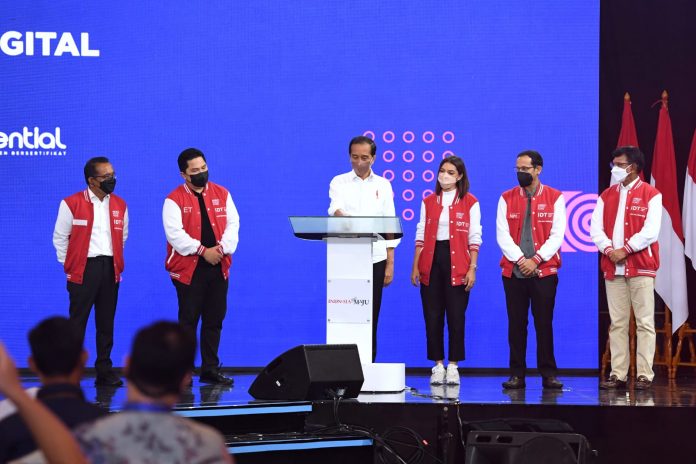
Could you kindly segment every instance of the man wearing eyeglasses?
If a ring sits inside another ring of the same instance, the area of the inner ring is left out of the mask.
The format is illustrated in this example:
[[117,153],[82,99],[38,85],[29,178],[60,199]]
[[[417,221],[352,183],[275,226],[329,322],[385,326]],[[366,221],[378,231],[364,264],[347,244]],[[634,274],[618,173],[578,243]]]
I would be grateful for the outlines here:
[[84,175],[88,188],[61,200],[53,235],[53,242],[59,262],[63,264],[67,279],[67,288],[69,295],[69,317],[78,327],[84,340],[88,320],[93,305],[95,309],[97,357],[95,363],[96,377],[95,384],[105,386],[120,386],[124,383],[112,369],[111,352],[113,345],[113,326],[120,280],[124,265],[123,248],[128,235],[128,211],[125,201],[113,193],[116,183],[116,176],[112,165],[107,157],[94,157],[85,164]]
[[510,378],[502,384],[504,389],[525,389],[527,330],[530,303],[535,325],[537,348],[537,367],[542,376],[542,386],[546,389],[561,389],[563,385],[558,379],[553,343],[553,314],[558,279],[557,272],[561,265],[559,250],[562,244],[566,225],[566,213],[565,202],[561,192],[542,184],[539,179],[543,166],[543,158],[537,151],[527,150],[517,156],[515,171],[519,185],[503,193],[499,199],[496,223],[497,241],[503,253],[501,263],[508,318],[508,338],[510,353]]
[[652,186],[642,181],[639,177],[644,165],[644,155],[637,147],[625,146],[616,149],[612,154],[612,185],[600,195],[592,216],[590,229],[591,237],[601,253],[600,267],[603,273],[611,322],[609,337],[611,356],[611,376],[600,383],[600,389],[625,389],[629,365],[629,322],[632,307],[635,315],[637,342],[637,375],[635,389],[643,390],[651,387],[654,373],[652,368],[655,350],[654,303],[654,282],[659,263],[658,238],[662,216],[662,195]]

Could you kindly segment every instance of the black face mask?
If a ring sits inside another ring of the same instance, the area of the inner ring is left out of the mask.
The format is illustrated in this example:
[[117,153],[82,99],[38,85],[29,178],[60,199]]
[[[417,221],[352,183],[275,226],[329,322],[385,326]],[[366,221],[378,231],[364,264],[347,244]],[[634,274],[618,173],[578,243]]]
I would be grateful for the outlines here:
[[520,186],[523,188],[527,187],[532,184],[533,180],[533,176],[530,173],[526,172],[518,171],[517,174],[517,178]]
[[192,175],[190,175],[190,182],[195,186],[200,188],[201,187],[205,187],[208,181],[208,171],[204,171],[206,172],[202,172]]
[[113,177],[112,178],[106,179],[99,184],[99,187],[104,193],[108,195],[112,193],[114,191],[116,183],[116,179],[117,178]]

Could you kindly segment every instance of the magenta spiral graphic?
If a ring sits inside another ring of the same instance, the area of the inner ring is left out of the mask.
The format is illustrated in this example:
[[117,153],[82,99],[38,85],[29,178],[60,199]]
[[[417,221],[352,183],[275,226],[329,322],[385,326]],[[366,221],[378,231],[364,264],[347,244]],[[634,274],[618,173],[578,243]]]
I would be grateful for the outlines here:
[[566,252],[597,252],[596,247],[592,241],[590,235],[590,225],[592,213],[595,207],[597,199],[597,194],[584,194],[581,192],[571,191],[563,193],[566,204],[567,224],[564,240],[561,251]]

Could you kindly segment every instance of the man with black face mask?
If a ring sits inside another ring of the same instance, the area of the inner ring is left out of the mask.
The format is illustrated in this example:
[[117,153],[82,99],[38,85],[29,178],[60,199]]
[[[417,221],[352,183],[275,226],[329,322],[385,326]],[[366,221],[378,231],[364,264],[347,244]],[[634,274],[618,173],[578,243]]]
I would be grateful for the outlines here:
[[218,352],[223,321],[226,314],[229,271],[233,255],[238,243],[239,216],[231,195],[224,187],[208,181],[208,168],[204,154],[198,149],[188,148],[179,155],[178,162],[180,173],[185,182],[170,193],[165,200],[163,210],[163,223],[168,243],[167,248],[166,268],[176,289],[178,301],[178,319],[181,324],[190,328],[195,333],[201,319],[200,344],[202,362],[200,380],[207,383],[231,385],[234,381],[221,373]]
[[537,367],[542,376],[542,384],[545,389],[560,389],[564,385],[556,378],[557,370],[553,345],[553,312],[558,281],[557,272],[561,265],[559,250],[562,244],[566,225],[566,215],[565,202],[561,192],[542,184],[539,179],[543,165],[543,159],[538,152],[530,150],[518,154],[515,169],[519,186],[504,192],[499,199],[496,224],[497,240],[503,254],[501,262],[508,317],[508,337],[510,352],[510,379],[502,384],[504,389],[519,389],[525,387],[527,333],[528,315],[530,303],[536,332],[537,348]]
[[125,201],[113,193],[116,183],[114,169],[106,157],[96,157],[89,160],[84,167],[84,175],[88,188],[66,198],[61,202],[53,236],[53,241],[59,263],[63,263],[68,282],[67,286],[69,297],[69,317],[79,327],[83,340],[92,305],[95,309],[97,357],[95,363],[97,385],[120,386],[124,383],[113,371],[110,355],[113,345],[113,326],[120,280],[124,265],[123,250],[128,234],[128,211]]

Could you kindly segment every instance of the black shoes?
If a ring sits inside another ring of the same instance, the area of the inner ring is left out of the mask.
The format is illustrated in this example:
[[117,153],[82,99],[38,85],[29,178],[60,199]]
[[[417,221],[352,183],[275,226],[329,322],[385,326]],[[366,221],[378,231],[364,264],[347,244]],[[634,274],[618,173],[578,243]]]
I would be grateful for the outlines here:
[[520,389],[525,388],[526,384],[525,383],[525,378],[523,377],[513,375],[506,381],[502,383],[503,389]]
[[[522,389],[526,387],[525,377],[512,375],[507,381],[502,383],[503,389],[509,390]],[[555,376],[551,376],[547,377],[542,377],[542,385],[544,389],[552,389],[559,390],[563,388],[563,383],[558,380]]]
[[123,386],[123,382],[119,376],[113,371],[110,371],[102,373],[98,373],[95,380],[95,386],[105,386],[118,387]]
[[[620,381],[616,375],[611,375],[608,380],[600,382],[599,388],[603,390],[612,390],[625,389],[627,385],[627,381]],[[644,379],[647,380],[647,378]]]
[[551,376],[549,377],[543,377],[542,384],[543,388],[546,389],[555,389],[559,390],[563,388],[563,383],[558,380],[555,376]]
[[637,379],[634,384],[634,389],[637,390],[646,390],[650,389],[652,385],[652,381],[648,380],[647,376],[641,375],[640,375]]
[[218,371],[208,371],[206,372],[202,372],[200,376],[200,381],[204,383],[223,385],[230,386],[234,384],[234,380],[225,376]]

